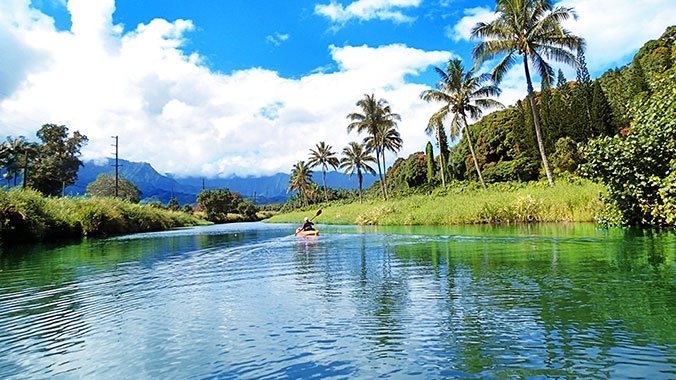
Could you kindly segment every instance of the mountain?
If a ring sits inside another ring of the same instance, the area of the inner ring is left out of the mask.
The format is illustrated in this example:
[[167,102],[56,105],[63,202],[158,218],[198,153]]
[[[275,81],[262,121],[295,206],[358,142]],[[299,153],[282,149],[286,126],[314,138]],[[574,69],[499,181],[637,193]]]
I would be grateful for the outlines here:
[[[203,183],[206,189],[225,188],[238,192],[246,198],[256,197],[256,203],[261,204],[286,201],[290,194],[286,192],[288,186],[289,174],[279,173],[270,176],[252,177],[209,178],[195,177],[175,177],[158,173],[149,163],[120,160],[119,174],[137,185],[142,192],[142,202],[159,201],[165,204],[171,199],[172,188],[174,196],[180,204],[195,204],[197,195],[203,190]],[[98,174],[114,172],[114,160],[109,158],[106,162],[86,161],[79,171],[77,180],[75,184],[66,188],[66,194],[73,195],[84,195],[88,184],[96,180]],[[358,185],[356,175],[351,178],[336,171],[326,173],[327,186],[333,188],[357,189]],[[371,175],[364,175],[363,187],[368,188],[378,177]],[[317,183],[322,184],[321,171],[313,173],[313,180]]]

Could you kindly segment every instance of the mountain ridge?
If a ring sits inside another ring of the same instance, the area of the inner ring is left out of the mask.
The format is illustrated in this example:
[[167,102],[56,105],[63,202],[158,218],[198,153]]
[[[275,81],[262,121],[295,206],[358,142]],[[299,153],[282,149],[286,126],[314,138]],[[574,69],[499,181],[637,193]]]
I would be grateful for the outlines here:
[[[171,199],[172,193],[180,204],[195,204],[196,196],[203,190],[202,185],[207,189],[225,188],[238,192],[246,198],[256,198],[256,203],[261,204],[280,202],[285,202],[291,194],[286,192],[290,173],[277,173],[272,175],[256,177],[240,177],[234,176],[226,178],[186,177],[176,177],[160,173],[147,162],[136,162],[120,159],[119,174],[136,185],[143,193],[141,197],[143,202],[159,201],[165,204]],[[109,158],[105,162],[95,161],[85,161],[84,166],[79,169],[76,183],[66,188],[66,195],[85,195],[87,185],[95,180],[102,173],[114,173],[114,159]],[[358,182],[355,175],[351,179],[337,171],[326,172],[327,187],[334,188],[354,189],[358,188]],[[367,188],[376,180],[376,176],[364,174],[363,188]],[[317,184],[322,184],[321,171],[315,171],[312,178]]]

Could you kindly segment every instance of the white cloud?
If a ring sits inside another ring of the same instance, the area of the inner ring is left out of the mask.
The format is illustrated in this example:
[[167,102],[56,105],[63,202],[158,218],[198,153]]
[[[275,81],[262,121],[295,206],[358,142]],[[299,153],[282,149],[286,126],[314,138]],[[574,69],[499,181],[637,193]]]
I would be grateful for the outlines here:
[[483,7],[478,7],[474,8],[464,9],[465,16],[461,18],[459,22],[453,26],[447,26],[445,29],[447,37],[451,38],[456,41],[460,41],[462,39],[469,40],[471,37],[471,30],[478,22],[490,22],[495,19],[495,14],[492,9]]
[[649,40],[658,38],[667,28],[676,22],[676,3],[672,0],[565,0],[556,4],[556,6],[574,7],[579,19],[566,22],[564,26],[575,34],[585,38],[587,43],[586,60],[589,70],[599,75],[608,68],[615,65],[620,66],[629,63],[634,53]]
[[274,35],[268,35],[266,38],[266,42],[275,46],[279,46],[282,43],[288,40],[290,36],[286,34],[275,33]]
[[[0,5],[0,41],[9,41],[16,49],[7,51],[3,60],[12,63],[9,73],[21,79],[0,96],[0,123],[5,134],[32,136],[42,123],[66,124],[72,131],[78,130],[90,138],[83,151],[85,158],[94,159],[112,155],[111,136],[120,136],[120,156],[126,159],[149,162],[161,172],[171,172],[178,175],[251,175],[288,171],[296,161],[307,158],[308,150],[322,139],[339,151],[349,142],[364,137],[346,133],[346,115],[355,110],[355,102],[368,92],[389,100],[394,110],[402,115],[400,129],[405,145],[402,155],[423,149],[427,139],[423,131],[426,121],[437,106],[422,102],[418,97],[424,86],[407,82],[405,76],[418,74],[430,66],[442,64],[452,56],[449,52],[419,50],[402,45],[330,47],[330,53],[338,69],[330,73],[318,72],[295,79],[284,78],[275,72],[261,68],[237,71],[227,75],[210,71],[197,54],[187,55],[181,49],[185,36],[193,27],[191,21],[155,19],[127,33],[112,23],[113,1],[72,0],[67,4],[73,16],[73,30],[57,32],[51,19],[30,8],[27,0],[11,0]],[[44,58],[35,66],[25,65],[36,54]]]
[[[554,6],[573,7],[579,19],[565,21],[563,25],[573,33],[584,38],[587,44],[586,59],[589,70],[594,74],[599,75],[612,66],[620,66],[629,63],[633,54],[648,40],[658,38],[665,30],[669,26],[673,25],[676,19],[676,3],[672,0],[562,0]],[[484,8],[474,8],[465,10],[465,16],[455,25],[446,28],[448,37],[458,41],[462,39],[469,40],[471,28],[479,21],[490,22],[494,17],[490,9]]]
[[415,18],[404,14],[401,10],[402,8],[415,7],[420,5],[421,0],[358,0],[350,4],[346,7],[336,1],[332,0],[329,4],[317,4],[315,7],[315,13],[328,18],[336,25],[343,25],[350,20],[355,19],[362,21],[368,21],[373,19],[386,20],[392,21],[396,23],[408,23],[413,22]]

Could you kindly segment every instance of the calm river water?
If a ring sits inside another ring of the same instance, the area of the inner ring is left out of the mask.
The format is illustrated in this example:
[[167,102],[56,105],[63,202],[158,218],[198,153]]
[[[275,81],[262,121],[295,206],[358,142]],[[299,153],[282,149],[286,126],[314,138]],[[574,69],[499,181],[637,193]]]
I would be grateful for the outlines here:
[[253,223],[211,226],[103,239],[88,239],[67,244],[25,246],[0,250],[0,379],[64,378],[107,379],[331,378],[629,378],[676,379],[676,234],[626,230],[600,230],[591,225],[488,226],[371,228],[322,226],[319,238],[296,238],[290,235],[296,226]]

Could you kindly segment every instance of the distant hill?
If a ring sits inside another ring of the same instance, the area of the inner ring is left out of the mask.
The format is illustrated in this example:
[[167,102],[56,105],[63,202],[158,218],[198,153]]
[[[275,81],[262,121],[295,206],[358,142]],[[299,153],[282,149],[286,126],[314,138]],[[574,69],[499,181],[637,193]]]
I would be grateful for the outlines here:
[[[120,174],[137,185],[142,192],[142,202],[159,201],[165,204],[170,200],[173,186],[174,196],[180,204],[195,204],[197,195],[202,191],[203,177],[176,177],[159,174],[149,163],[118,160],[121,165],[119,169]],[[263,204],[277,202],[285,202],[291,194],[286,192],[288,186],[289,174],[283,173],[278,173],[271,176],[251,177],[204,178],[204,185],[206,189],[225,188],[238,192],[246,198],[251,198],[255,195],[258,204]],[[75,195],[84,195],[88,184],[96,180],[98,174],[114,172],[114,159],[110,159],[106,162],[86,161],[78,173],[78,179],[75,184],[66,188],[66,194]],[[358,185],[356,176],[348,177],[339,172],[331,171],[326,174],[327,187],[335,188],[356,189]],[[377,177],[365,174],[363,184],[365,189],[374,183]],[[314,172],[313,179],[316,183],[322,184],[321,171]]]

